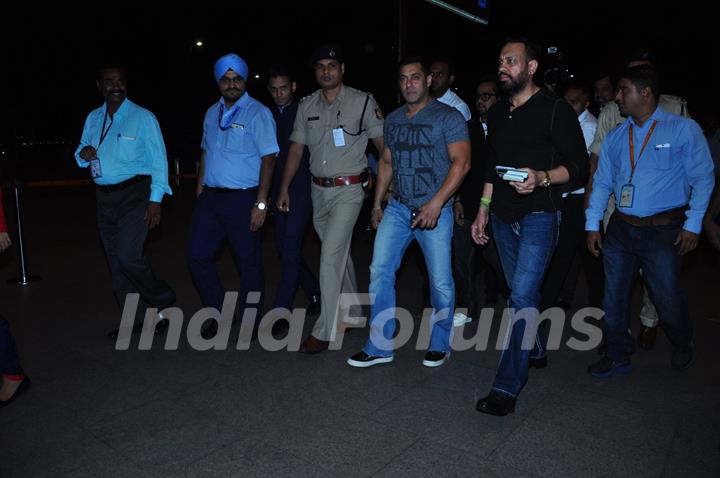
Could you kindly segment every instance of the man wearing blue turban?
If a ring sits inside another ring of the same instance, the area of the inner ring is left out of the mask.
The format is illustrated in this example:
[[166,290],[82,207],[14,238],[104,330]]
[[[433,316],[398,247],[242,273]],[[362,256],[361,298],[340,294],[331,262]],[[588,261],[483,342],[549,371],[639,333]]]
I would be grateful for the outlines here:
[[[241,311],[254,306],[261,308],[258,295],[263,289],[260,230],[266,218],[268,197],[276,155],[279,149],[276,139],[276,127],[270,110],[247,94],[248,65],[241,57],[231,53],[220,58],[213,68],[221,98],[207,110],[204,120],[199,173],[197,183],[197,201],[192,219],[187,259],[192,276],[204,306],[221,310],[225,292],[214,264],[216,254],[226,236],[234,252],[241,279],[240,293]],[[201,335],[206,339],[216,336],[219,322],[212,320],[205,323]]]

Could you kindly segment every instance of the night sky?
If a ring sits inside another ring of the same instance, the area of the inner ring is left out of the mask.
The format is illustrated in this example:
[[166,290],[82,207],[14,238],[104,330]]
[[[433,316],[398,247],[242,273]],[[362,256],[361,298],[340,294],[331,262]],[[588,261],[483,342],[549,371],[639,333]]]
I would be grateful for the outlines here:
[[[293,2],[250,1],[238,2],[239,7],[208,7],[199,2],[183,8],[173,4],[140,8],[132,5],[90,6],[84,10],[57,6],[15,9],[3,15],[3,111],[1,143],[11,150],[16,137],[38,141],[78,141],[86,114],[102,102],[94,84],[96,68],[107,61],[124,63],[129,69],[129,98],[157,114],[171,155],[191,162],[197,157],[203,112],[219,97],[212,75],[212,65],[220,55],[233,51],[246,58],[252,73],[262,75],[260,80],[250,79],[248,93],[262,101],[270,101],[265,89],[267,65],[276,62],[288,64],[297,76],[302,96],[316,89],[307,60],[314,47],[334,40],[345,48],[347,85],[373,92],[386,113],[396,107],[395,69],[398,53],[398,0],[361,2],[315,1]],[[471,0],[448,0],[490,21],[490,26],[481,26],[420,0],[405,0],[405,54],[442,55],[455,60],[458,93],[469,103],[478,77],[495,72],[494,62],[504,37],[513,33],[527,34],[544,46],[558,46],[568,67],[579,77],[591,79],[600,69],[617,68],[624,54],[635,46],[649,45],[658,49],[664,92],[685,96],[689,100],[691,114],[702,111],[718,112],[720,79],[717,66],[720,25],[706,7],[691,1],[663,7],[661,2],[530,2],[488,0],[488,10],[479,9]],[[202,49],[192,46],[197,39],[204,41]]]

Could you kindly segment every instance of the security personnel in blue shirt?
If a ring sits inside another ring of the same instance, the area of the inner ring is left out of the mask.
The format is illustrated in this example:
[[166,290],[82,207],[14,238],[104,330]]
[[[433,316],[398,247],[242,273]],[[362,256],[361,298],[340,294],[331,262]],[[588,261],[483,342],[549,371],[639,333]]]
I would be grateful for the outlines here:
[[[118,302],[122,307],[128,294],[139,293],[140,297],[132,331],[140,330],[147,306],[163,309],[174,302],[175,294],[167,284],[155,278],[143,250],[148,230],[160,223],[162,195],[172,194],[168,184],[168,170],[165,146],[157,120],[152,113],[127,99],[127,82],[125,70],[114,66],[101,69],[97,82],[98,88],[105,100],[103,106],[91,112],[87,117],[75,158],[80,167],[89,168],[96,187],[99,230],[111,272],[113,289]],[[167,328],[168,320],[161,320],[155,329],[156,333]],[[114,330],[107,335],[113,339],[118,337],[119,330]]]
[[[671,363],[675,369],[685,369],[693,362],[692,325],[687,313],[687,305],[679,283],[681,256],[697,247],[702,222],[714,184],[713,166],[707,143],[699,126],[692,120],[666,112],[658,106],[658,74],[652,66],[642,65],[626,69],[620,79],[616,98],[622,114],[629,118],[609,133],[602,146],[586,217],[587,244],[596,257],[602,248],[605,273],[605,294],[603,300],[607,355],[587,369],[592,376],[600,377],[630,372],[628,324],[628,313],[636,277],[640,268],[662,324],[674,348]],[[617,208],[610,219],[605,238],[601,239],[599,229],[610,193],[615,193]]]
[[[305,149],[298,170],[289,187],[290,200],[293,205],[292,210],[287,212],[277,211],[273,218],[276,228],[276,246],[282,261],[282,275],[277,287],[273,308],[283,307],[291,310],[298,285],[302,287],[310,302],[307,312],[318,313],[320,308],[320,289],[317,279],[301,255],[302,244],[312,215],[311,190],[311,177],[309,167],[309,152]],[[279,191],[290,144],[290,138],[298,109],[298,104],[293,95],[297,86],[286,68],[280,65],[273,65],[270,70],[268,90],[273,101],[271,110],[277,126],[277,138],[280,149],[276,162],[271,191],[271,196],[276,197]],[[278,321],[275,332],[278,333],[288,325],[287,321]]]
[[[248,67],[245,61],[236,54],[229,54],[220,58],[213,68],[221,97],[220,101],[209,107],[204,119],[201,158],[197,184],[197,202],[192,218],[187,260],[194,281],[204,306],[221,310],[225,292],[214,264],[216,254],[224,238],[228,238],[237,262],[241,279],[240,290],[240,314],[245,308],[262,307],[249,293],[263,291],[260,230],[266,218],[269,192],[278,147],[275,124],[269,109],[246,93]],[[205,323],[202,332],[203,338],[210,338],[216,334],[218,324],[214,319]]]

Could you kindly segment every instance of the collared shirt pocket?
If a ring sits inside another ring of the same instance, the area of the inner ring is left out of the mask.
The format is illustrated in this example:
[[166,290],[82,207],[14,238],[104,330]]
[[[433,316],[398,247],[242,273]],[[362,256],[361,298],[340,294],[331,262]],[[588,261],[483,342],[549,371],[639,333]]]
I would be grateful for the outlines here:
[[136,134],[132,133],[118,133],[116,138],[118,155],[118,161],[122,163],[130,163],[135,161],[139,157],[140,142]]
[[652,160],[656,169],[665,171],[672,168],[674,163],[673,162],[674,158],[679,158],[679,148],[669,142],[659,141],[653,144],[652,143],[653,152],[653,156]]
[[225,132],[225,143],[224,145],[225,149],[235,152],[244,152],[244,148],[246,147],[246,137],[249,133],[246,125],[241,123],[234,122]]

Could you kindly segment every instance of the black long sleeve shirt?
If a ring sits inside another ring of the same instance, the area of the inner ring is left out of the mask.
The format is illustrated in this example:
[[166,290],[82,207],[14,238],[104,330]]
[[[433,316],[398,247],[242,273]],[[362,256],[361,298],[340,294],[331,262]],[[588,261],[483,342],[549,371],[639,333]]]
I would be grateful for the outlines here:
[[589,162],[586,148],[577,115],[571,107],[546,89],[541,89],[525,103],[511,112],[508,99],[501,100],[492,107],[488,115],[488,141],[490,152],[486,173],[486,180],[493,183],[492,211],[505,222],[515,222],[531,212],[555,212],[561,208],[561,194],[566,188],[556,185],[546,188],[537,187],[530,195],[520,195],[507,182],[502,180],[494,171],[496,165],[518,168],[527,167],[537,171],[548,171],[562,164],[568,170],[571,184],[584,184],[589,172]]

